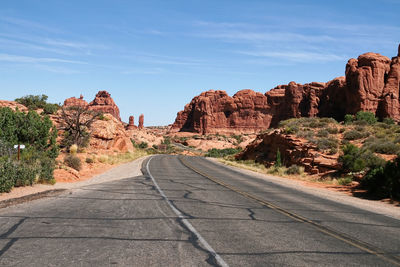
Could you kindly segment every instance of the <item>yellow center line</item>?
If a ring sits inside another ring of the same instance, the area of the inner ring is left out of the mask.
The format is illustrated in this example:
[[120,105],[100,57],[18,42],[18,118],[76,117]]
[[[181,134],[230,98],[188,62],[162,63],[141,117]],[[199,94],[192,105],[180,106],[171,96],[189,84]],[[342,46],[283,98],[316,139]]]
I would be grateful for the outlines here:
[[213,177],[194,167],[187,162],[183,157],[179,156],[179,159],[183,165],[202,176],[218,184],[235,192],[264,206],[272,209],[278,212],[299,222],[306,223],[312,226],[321,232],[344,242],[371,254],[375,255],[380,258],[397,266],[400,266],[400,258],[395,255],[387,255],[388,253],[382,250],[364,242],[355,239],[344,234],[317,223],[297,214],[284,209],[270,202],[264,200],[259,197],[243,191],[231,185],[225,183]]

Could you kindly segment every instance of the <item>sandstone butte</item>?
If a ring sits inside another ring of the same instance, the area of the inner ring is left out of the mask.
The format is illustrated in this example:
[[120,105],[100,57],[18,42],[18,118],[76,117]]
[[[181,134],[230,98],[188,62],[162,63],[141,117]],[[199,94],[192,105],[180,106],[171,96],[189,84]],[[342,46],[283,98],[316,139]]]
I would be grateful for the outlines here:
[[400,44],[397,56],[390,59],[377,53],[364,53],[357,58],[348,60],[345,71],[345,76],[336,78],[326,83],[315,82],[304,84],[292,82],[286,85],[280,85],[263,94],[248,89],[239,91],[231,98],[225,91],[215,90],[209,90],[193,98],[191,102],[185,106],[184,110],[179,112],[170,130],[172,132],[185,131],[203,134],[214,133],[255,133],[276,125],[282,120],[301,117],[332,117],[338,120],[342,120],[345,114],[354,114],[360,110],[372,112],[380,118],[390,117],[400,122],[399,89],[400,85]]
[[106,91],[99,91],[92,102],[88,103],[84,100],[82,95],[78,98],[73,97],[69,98],[64,101],[64,107],[77,106],[85,107],[88,106],[90,111],[91,110],[96,111],[104,113],[108,113],[114,116],[117,120],[121,121],[119,108],[118,107],[115,103],[110,94]]

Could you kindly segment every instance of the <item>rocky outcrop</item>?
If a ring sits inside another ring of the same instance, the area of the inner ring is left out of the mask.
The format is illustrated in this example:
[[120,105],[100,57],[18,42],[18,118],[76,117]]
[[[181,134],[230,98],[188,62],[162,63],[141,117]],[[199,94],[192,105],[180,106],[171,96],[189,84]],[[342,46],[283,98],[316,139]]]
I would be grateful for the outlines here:
[[64,107],[69,107],[76,106],[84,108],[86,108],[89,104],[84,100],[82,95],[80,95],[80,98],[73,97],[69,98],[64,101]]
[[251,143],[240,153],[235,157],[240,160],[255,160],[256,162],[264,164],[268,167],[272,166],[275,162],[278,148],[281,154],[282,163],[287,167],[294,165],[303,166],[306,172],[313,174],[324,174],[337,171],[340,167],[337,155],[326,155],[318,151],[316,145],[305,141],[292,135],[288,135],[281,132],[281,130],[276,130],[271,132],[258,135],[256,139]]
[[90,129],[91,133],[90,146],[93,148],[98,149],[115,150],[123,152],[129,151],[133,151],[134,148],[129,135],[125,130],[124,125],[120,121],[110,114],[105,114],[105,120],[97,120],[92,124]]
[[240,91],[232,97],[228,96],[225,91],[217,91],[211,90],[194,97],[190,103],[185,106],[184,110],[179,112],[174,123],[171,128],[171,132],[186,131],[204,134],[222,132],[230,132],[251,133],[260,131],[276,125],[282,120],[290,118],[307,117],[332,117],[338,120],[342,120],[345,114],[354,114],[359,111],[367,111],[372,112],[381,118],[390,117],[400,122],[399,90],[400,82],[400,54],[391,59],[376,53],[366,53],[355,59],[350,59],[346,65],[345,76],[336,78],[326,83],[320,83],[314,82],[306,84],[291,82],[287,85],[280,85],[264,94],[259,93],[249,90]]
[[139,129],[143,129],[144,125],[144,116],[142,113],[139,117],[139,122],[138,127]]
[[134,116],[130,116],[129,118],[129,122],[127,126],[126,127],[127,130],[133,130],[138,128],[134,123]]
[[89,104],[89,109],[95,111],[104,113],[108,113],[112,115],[117,119],[121,121],[119,108],[118,107],[115,103],[110,94],[106,91],[99,91],[96,95],[95,99]]
[[18,103],[14,101],[0,100],[0,108],[6,108],[6,107],[10,108],[14,111],[18,110],[22,112],[27,112],[28,110],[28,108],[23,105]]
[[184,111],[179,112],[175,122],[170,131],[190,131],[204,134],[209,133],[220,133],[230,131],[256,132],[264,128],[271,121],[271,117],[269,113],[269,106],[267,102],[267,97],[261,93],[257,93],[251,90],[243,90],[238,92],[232,97],[228,96],[226,92],[218,90],[210,90],[201,94],[193,99],[190,104],[186,105]]

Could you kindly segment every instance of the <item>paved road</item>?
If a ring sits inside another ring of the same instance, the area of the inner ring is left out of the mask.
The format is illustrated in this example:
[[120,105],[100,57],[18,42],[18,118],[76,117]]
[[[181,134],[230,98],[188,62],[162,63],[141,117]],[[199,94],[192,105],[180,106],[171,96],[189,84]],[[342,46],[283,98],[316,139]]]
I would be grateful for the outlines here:
[[145,175],[74,189],[69,193],[0,210],[0,266],[207,266],[212,265],[235,266],[400,266],[400,221],[395,219],[331,201],[236,172],[201,158],[163,155],[153,157],[144,164]]

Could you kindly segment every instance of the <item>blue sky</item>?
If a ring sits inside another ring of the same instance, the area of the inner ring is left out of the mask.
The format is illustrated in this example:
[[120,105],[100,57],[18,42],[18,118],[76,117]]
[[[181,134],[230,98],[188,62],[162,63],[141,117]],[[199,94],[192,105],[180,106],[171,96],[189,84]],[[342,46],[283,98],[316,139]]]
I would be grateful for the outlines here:
[[166,125],[173,122],[178,111],[195,96],[205,90],[214,89],[226,90],[230,95],[241,89],[249,88],[264,93],[277,85],[294,81],[302,83],[317,81],[324,82],[343,75],[347,60],[365,52],[377,52],[389,57],[395,56],[400,38],[400,0],[351,1],[332,0],[320,1],[217,0],[145,1],[112,0],[107,1],[45,0],[1,0],[0,8],[0,99],[12,100],[26,94],[47,94],[51,102],[62,102],[66,98],[83,94],[86,100],[91,101],[98,90],[108,90],[120,108],[123,121],[127,121],[129,115],[135,115],[136,120],[141,112],[145,114],[145,125]]

